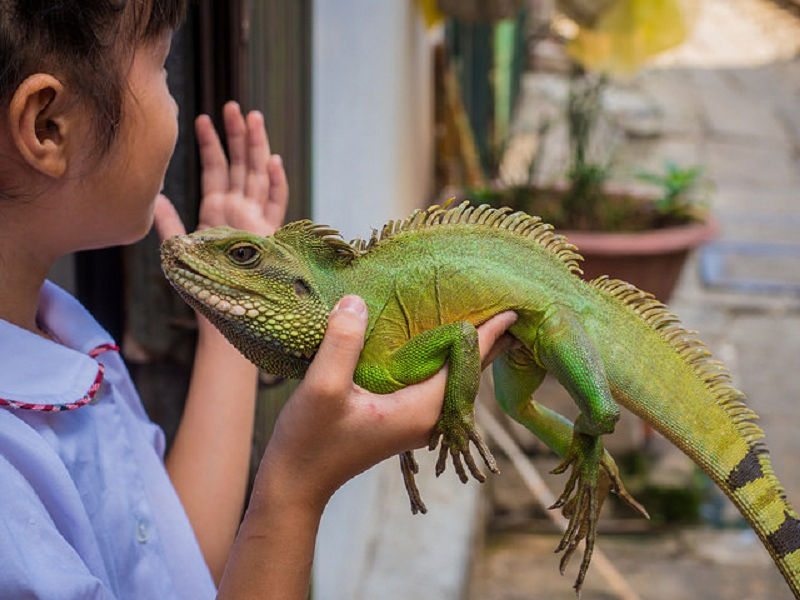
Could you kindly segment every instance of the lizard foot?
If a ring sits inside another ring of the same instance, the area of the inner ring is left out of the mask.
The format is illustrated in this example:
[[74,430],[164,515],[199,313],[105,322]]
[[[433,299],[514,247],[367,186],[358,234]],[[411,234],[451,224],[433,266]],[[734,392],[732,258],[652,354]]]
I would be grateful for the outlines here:
[[490,471],[495,474],[499,473],[499,468],[491,452],[476,429],[471,414],[468,420],[462,420],[455,423],[446,423],[444,418],[440,419],[435,428],[428,446],[429,450],[435,450],[441,438],[441,445],[435,471],[438,478],[445,471],[448,453],[452,458],[453,465],[462,483],[466,483],[470,479],[462,462],[462,458],[472,476],[480,482],[484,482],[486,478],[485,474],[479,469],[472,455],[469,444],[473,443]]
[[579,593],[584,581],[593,553],[600,510],[609,491],[616,493],[627,503],[648,518],[647,512],[625,489],[620,479],[617,467],[610,455],[604,449],[601,440],[594,436],[575,433],[572,445],[563,463],[551,472],[559,475],[571,468],[570,476],[561,495],[550,508],[555,509],[560,508],[564,517],[568,519],[567,527],[555,553],[563,552],[560,564],[560,570],[562,574],[581,541],[586,540],[582,560],[574,588]]
[[563,493],[550,508],[555,509],[560,508],[568,524],[555,553],[563,552],[560,564],[560,570],[563,574],[568,563],[581,541],[586,540],[583,558],[574,588],[579,593],[584,581],[593,552],[596,535],[596,527],[602,501],[598,493],[599,453],[602,449],[601,441],[594,437],[576,433],[573,439],[573,443],[566,458],[552,473],[558,474],[566,472],[571,466],[571,472]]
[[414,477],[419,471],[419,467],[412,451],[405,451],[399,455],[403,479],[410,501],[412,514],[426,513],[427,509],[422,499]]

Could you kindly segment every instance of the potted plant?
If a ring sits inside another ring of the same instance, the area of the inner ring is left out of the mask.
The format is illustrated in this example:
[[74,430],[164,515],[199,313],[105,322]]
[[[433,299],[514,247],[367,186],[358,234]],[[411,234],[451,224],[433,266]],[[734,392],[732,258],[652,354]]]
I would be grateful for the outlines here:
[[[577,246],[585,261],[582,267],[587,280],[603,275],[625,280],[667,302],[670,298],[690,251],[715,235],[719,227],[707,211],[704,203],[702,169],[696,166],[682,167],[668,161],[663,173],[641,172],[637,179],[652,186],[649,193],[618,189],[609,183],[612,166],[607,148],[604,156],[598,159],[591,145],[602,109],[602,98],[606,77],[579,72],[572,77],[565,112],[568,133],[569,161],[564,182],[557,184],[539,184],[538,170],[541,163],[541,143],[531,162],[526,183],[513,186],[498,185],[466,192],[472,201],[508,206],[536,215],[554,226]],[[551,123],[545,122],[539,128],[540,137],[547,136]]]

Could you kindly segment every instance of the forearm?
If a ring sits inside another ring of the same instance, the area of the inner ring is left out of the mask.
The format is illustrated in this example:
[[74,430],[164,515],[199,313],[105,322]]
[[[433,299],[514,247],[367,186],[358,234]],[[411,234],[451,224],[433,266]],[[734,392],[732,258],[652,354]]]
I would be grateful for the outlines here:
[[238,528],[245,500],[257,385],[257,370],[232,347],[201,317],[200,331],[193,372],[182,419],[172,448],[166,460],[167,469],[187,513],[215,581],[219,582]]
[[[263,600],[304,600],[308,598],[315,544],[324,502],[313,502],[305,501],[293,491],[281,486],[279,482],[287,480],[264,464],[268,461],[262,461],[259,477],[245,517],[242,523],[220,586],[218,598],[224,600],[256,599]],[[288,480],[297,480],[297,473],[290,473]]]

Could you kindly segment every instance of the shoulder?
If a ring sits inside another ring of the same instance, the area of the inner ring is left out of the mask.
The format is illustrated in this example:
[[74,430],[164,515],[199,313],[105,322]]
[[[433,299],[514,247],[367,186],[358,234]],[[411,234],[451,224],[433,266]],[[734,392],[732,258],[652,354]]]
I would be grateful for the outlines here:
[[49,340],[0,319],[0,404],[39,410],[60,410],[77,407],[90,401],[97,392],[104,368],[96,359],[99,351],[115,347],[114,342],[76,300],[55,285],[47,283],[42,289],[38,317],[40,324],[56,341]]

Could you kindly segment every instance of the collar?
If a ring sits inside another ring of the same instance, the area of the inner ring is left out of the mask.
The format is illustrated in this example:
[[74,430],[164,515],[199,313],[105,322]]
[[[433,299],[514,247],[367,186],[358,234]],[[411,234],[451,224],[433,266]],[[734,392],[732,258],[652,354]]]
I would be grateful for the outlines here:
[[103,380],[104,366],[95,358],[108,350],[119,350],[109,335],[75,298],[51,282],[45,282],[40,295],[40,303],[37,317],[41,327],[50,333],[58,342],[51,341],[0,319],[0,405],[41,411],[71,410],[87,404],[95,398]]

